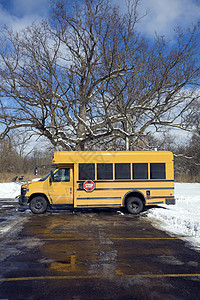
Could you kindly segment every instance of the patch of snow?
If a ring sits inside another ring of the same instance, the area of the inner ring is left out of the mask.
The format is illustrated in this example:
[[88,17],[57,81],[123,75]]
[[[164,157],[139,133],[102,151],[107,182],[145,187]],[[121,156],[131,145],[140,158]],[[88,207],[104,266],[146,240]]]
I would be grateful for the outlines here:
[[10,198],[14,198],[18,196],[19,194],[20,196],[21,184],[13,182],[11,183],[0,183],[0,198],[3,199]]
[[31,182],[36,182],[40,180],[42,178],[35,178],[34,180],[33,178]]
[[120,211],[118,211],[116,212],[120,215],[124,215],[124,213]]
[[175,191],[176,205],[161,205],[158,207],[150,209],[147,214],[148,218],[152,221],[152,225],[158,228],[166,231],[172,234],[177,235],[182,239],[187,241],[191,244],[197,249],[200,249],[200,187],[200,183],[175,183]]
[[[0,199],[9,199],[7,198],[13,199],[18,196],[20,195],[21,191],[21,185],[27,182],[12,182],[10,183],[0,183]],[[40,180],[42,178],[36,178],[31,181],[31,182],[35,182]]]

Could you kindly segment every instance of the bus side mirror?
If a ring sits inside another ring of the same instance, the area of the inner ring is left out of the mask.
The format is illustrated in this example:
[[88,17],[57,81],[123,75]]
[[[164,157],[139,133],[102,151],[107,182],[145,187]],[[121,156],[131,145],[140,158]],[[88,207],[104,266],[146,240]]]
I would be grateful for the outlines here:
[[51,184],[54,180],[54,175],[52,170],[50,173],[50,182]]

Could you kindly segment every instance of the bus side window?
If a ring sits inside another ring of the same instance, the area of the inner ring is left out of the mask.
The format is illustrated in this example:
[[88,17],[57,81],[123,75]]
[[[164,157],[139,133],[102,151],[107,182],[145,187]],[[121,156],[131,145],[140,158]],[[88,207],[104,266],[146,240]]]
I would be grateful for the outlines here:
[[79,180],[94,180],[95,178],[95,164],[93,163],[80,163],[79,166]]
[[130,164],[131,163],[116,163],[115,166],[115,179],[131,179]]
[[165,163],[151,163],[150,166],[150,179],[166,179],[166,176]]
[[133,163],[133,179],[148,179],[148,163]]
[[113,164],[111,163],[98,163],[97,166],[97,179],[100,180],[113,180]]

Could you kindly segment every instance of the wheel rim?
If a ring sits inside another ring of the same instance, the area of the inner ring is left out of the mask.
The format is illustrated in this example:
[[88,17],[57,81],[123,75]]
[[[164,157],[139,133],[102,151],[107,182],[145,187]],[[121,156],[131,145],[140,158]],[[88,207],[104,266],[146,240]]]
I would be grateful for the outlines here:
[[130,209],[135,212],[136,211],[138,210],[139,206],[137,203],[133,202],[130,204]]
[[139,207],[138,203],[134,202],[133,202],[129,204],[129,209],[134,212],[138,212],[136,211],[140,208]]
[[35,208],[39,210],[40,209],[44,206],[43,205],[41,201],[37,200],[35,204]]

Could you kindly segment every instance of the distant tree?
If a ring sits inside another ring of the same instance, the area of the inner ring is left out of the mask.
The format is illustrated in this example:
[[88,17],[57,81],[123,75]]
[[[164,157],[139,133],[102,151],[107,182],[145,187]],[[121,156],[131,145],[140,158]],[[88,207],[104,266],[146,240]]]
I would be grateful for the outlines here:
[[10,137],[6,137],[0,140],[0,180],[6,180],[9,178],[10,181],[16,174],[19,178],[22,174],[23,175],[29,174],[31,180],[34,176],[34,172],[35,166],[38,166],[38,175],[41,176],[48,173],[52,163],[52,153],[48,151],[40,151],[36,150],[29,152],[31,153],[19,151],[23,149],[17,145],[17,140],[15,136]]
[[175,152],[175,178],[179,180],[183,180],[187,182],[200,182],[200,135],[198,134],[194,134],[189,142],[185,145],[179,146],[179,147]]
[[0,140],[0,173],[4,173],[7,172],[9,173],[18,172],[20,168],[21,160],[19,155],[15,148],[13,136],[10,137],[6,137],[2,140]]
[[152,129],[159,130],[173,127],[188,130],[191,125],[187,117],[189,109],[193,103],[200,98],[196,91],[200,73],[196,58],[199,48],[196,41],[196,28],[184,35],[178,30],[176,34],[176,41],[171,49],[163,38],[157,37],[154,43],[148,41],[135,29],[140,18],[137,11],[139,1],[128,2],[127,11],[124,15],[106,0],[82,0],[69,7],[64,1],[56,1],[53,6],[51,20],[36,24],[18,32],[6,29],[1,36],[0,45],[0,126],[1,138],[10,132],[19,128],[24,128],[27,134],[35,134],[39,136],[45,136],[55,148],[60,147],[65,150],[110,149],[134,149],[138,147],[149,148],[148,137]]
[[[194,134],[193,137],[195,139],[199,137],[200,135],[200,100],[198,96],[197,98],[194,102],[193,100],[192,106],[191,104],[189,108],[188,107],[187,113],[184,120],[185,124],[191,128]],[[197,93],[199,94],[199,89],[197,89]]]

